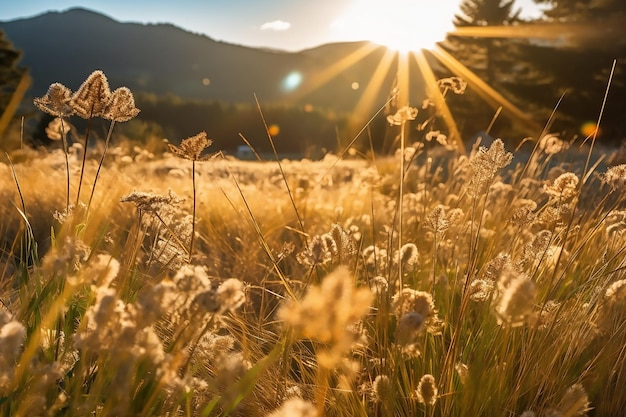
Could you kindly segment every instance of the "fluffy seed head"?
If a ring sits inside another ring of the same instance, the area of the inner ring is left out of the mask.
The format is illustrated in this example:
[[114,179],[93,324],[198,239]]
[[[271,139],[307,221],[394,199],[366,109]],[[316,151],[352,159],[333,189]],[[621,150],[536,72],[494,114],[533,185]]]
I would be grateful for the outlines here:
[[47,93],[43,97],[34,99],[34,104],[42,111],[56,117],[67,117],[73,114],[75,112],[70,105],[71,96],[72,94],[70,89],[59,83],[54,83],[50,85]]
[[126,87],[122,87],[113,91],[103,111],[102,118],[118,122],[125,122],[137,116],[140,110],[136,108],[133,95],[130,89]]
[[94,117],[98,117],[103,115],[109,102],[111,97],[111,93],[107,79],[104,73],[100,70],[96,70],[90,74],[88,78],[83,83],[71,98],[70,105],[77,115],[84,119],[88,119]]
[[420,403],[430,405],[434,405],[437,399],[438,391],[435,381],[435,378],[429,374],[425,374],[420,380],[416,392],[417,398]]
[[196,135],[183,140],[179,146],[168,144],[169,150],[176,156],[180,158],[196,161],[204,161],[212,159],[216,155],[201,156],[201,153],[212,144],[212,140],[208,139],[206,132],[202,131]]

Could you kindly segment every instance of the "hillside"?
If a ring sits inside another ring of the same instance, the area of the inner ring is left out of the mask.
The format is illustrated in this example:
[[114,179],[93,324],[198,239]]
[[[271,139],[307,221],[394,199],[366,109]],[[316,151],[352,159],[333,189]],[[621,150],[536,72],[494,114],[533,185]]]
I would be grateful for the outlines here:
[[[90,10],[76,8],[61,12],[50,12],[30,18],[0,22],[0,26],[17,48],[24,51],[22,65],[29,67],[33,78],[32,95],[42,95],[51,82],[62,82],[74,90],[93,69],[103,69],[113,86],[125,85],[136,91],[143,91],[161,95],[170,93],[184,98],[203,99],[217,99],[229,102],[251,102],[255,93],[262,102],[292,102],[309,103],[341,111],[352,109],[361,95],[351,89],[353,81],[365,86],[384,52],[384,47],[372,46],[367,58],[351,64],[337,72],[323,85],[318,86],[313,77],[327,73],[332,65],[362,47],[364,43],[332,44],[296,53],[251,48],[217,41],[206,36],[192,33],[170,24],[152,24],[122,23]],[[292,72],[301,73],[304,94],[287,89],[283,82]],[[381,90],[375,103],[383,103],[388,92]],[[309,82],[317,86],[313,89],[305,87]],[[392,73],[387,77],[390,82],[393,77]]]

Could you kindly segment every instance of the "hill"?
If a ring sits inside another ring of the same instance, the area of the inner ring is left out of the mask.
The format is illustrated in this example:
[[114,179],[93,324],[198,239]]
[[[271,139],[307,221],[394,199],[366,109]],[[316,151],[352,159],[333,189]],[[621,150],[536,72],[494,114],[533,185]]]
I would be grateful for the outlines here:
[[[352,110],[360,97],[360,91],[353,90],[353,82],[365,86],[374,72],[386,48],[363,42],[332,44],[295,53],[253,48],[217,41],[206,36],[189,32],[169,24],[150,24],[124,23],[90,10],[75,8],[62,12],[49,12],[30,18],[0,22],[0,26],[17,48],[24,52],[22,65],[29,67],[33,78],[32,95],[43,95],[51,82],[62,82],[72,89],[76,89],[89,73],[95,69],[103,69],[113,86],[126,85],[134,91],[144,91],[159,95],[172,94],[189,99],[217,99],[232,103],[252,101],[255,93],[263,103],[292,102],[307,103],[340,111]],[[360,53],[365,59],[338,67],[338,62],[365,48],[368,53]],[[374,102],[380,106],[385,101],[388,91],[382,88]],[[391,70],[387,78],[390,86],[394,74]],[[320,77],[324,79],[320,86]]]

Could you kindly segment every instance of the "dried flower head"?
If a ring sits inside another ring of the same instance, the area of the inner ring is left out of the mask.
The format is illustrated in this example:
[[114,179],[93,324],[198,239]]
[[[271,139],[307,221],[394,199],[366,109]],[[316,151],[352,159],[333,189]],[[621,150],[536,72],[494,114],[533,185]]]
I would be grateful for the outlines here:
[[84,119],[88,119],[94,117],[98,117],[103,115],[111,98],[111,93],[107,79],[104,73],[100,69],[91,73],[71,98],[70,105],[77,115]]
[[140,110],[136,108],[133,95],[130,89],[126,87],[122,87],[113,91],[103,111],[102,118],[118,122],[125,122],[132,119],[137,116]]
[[425,328],[425,318],[420,313],[414,312],[410,312],[401,316],[398,320],[396,328],[396,335],[395,340],[398,345],[405,346],[416,344],[420,335],[421,335]]
[[495,177],[498,170],[509,165],[513,157],[511,153],[506,151],[503,143],[501,139],[496,139],[489,148],[481,146],[476,154],[470,160],[471,176],[468,185],[468,193],[473,197],[477,197],[485,192]]
[[438,80],[438,87],[444,92],[449,90],[456,94],[464,94],[467,87],[467,82],[459,77],[448,77],[450,78],[445,78]]
[[578,177],[574,173],[568,172],[557,177],[552,184],[544,184],[544,190],[549,194],[552,199],[560,201],[567,201],[576,195],[576,192],[579,181]]
[[310,402],[298,397],[292,397],[285,401],[282,406],[266,416],[267,417],[318,417],[317,408]]
[[320,285],[310,287],[301,302],[291,301],[285,304],[278,312],[278,316],[289,327],[296,331],[300,336],[327,343],[331,343],[335,352],[344,352],[350,348],[357,335],[348,330],[349,326],[361,319],[369,310],[373,296],[368,288],[355,288],[354,280],[347,267],[341,266],[325,277]]
[[416,245],[412,243],[408,243],[403,245],[400,249],[399,254],[397,252],[394,258],[395,263],[401,265],[403,270],[410,271],[416,270],[419,258],[418,250]]
[[390,379],[387,375],[378,375],[372,383],[372,398],[374,402],[383,403],[390,400],[390,398],[393,394],[393,385]]
[[217,289],[217,297],[221,305],[221,309],[224,311],[232,311],[237,309],[245,302],[246,298],[244,288],[244,284],[236,278],[230,278],[223,282]]
[[539,148],[548,155],[553,155],[568,149],[569,145],[567,142],[563,141],[554,134],[547,134],[540,139],[539,144]]
[[70,131],[70,127],[69,123],[65,122],[61,117],[56,117],[51,121],[45,129],[46,136],[51,140],[57,141],[62,139],[64,135]]
[[562,416],[568,416],[575,417],[584,415],[588,411],[591,409],[589,407],[590,403],[587,394],[581,384],[575,384],[568,388],[561,400],[558,410]]
[[169,206],[176,205],[182,202],[182,199],[178,198],[170,189],[167,196],[153,194],[151,193],[134,191],[128,195],[121,198],[120,202],[130,202],[135,204],[140,212],[149,213],[156,213],[165,206]]
[[404,288],[401,292],[397,293],[393,297],[393,304],[394,312],[397,318],[401,317],[405,314],[411,312],[418,312],[425,320],[436,314],[434,303],[432,297],[432,295],[426,292],[414,290],[410,288]]
[[212,144],[212,140],[208,139],[206,132],[202,131],[196,135],[183,140],[179,146],[168,144],[169,150],[177,157],[194,161],[204,161],[209,160],[215,157],[214,155],[201,156],[202,152]]
[[42,111],[56,117],[67,117],[73,114],[74,111],[70,105],[70,102],[72,93],[70,89],[59,83],[54,83],[50,85],[47,93],[43,97],[34,99],[34,104]]
[[503,270],[498,283],[499,293],[495,309],[499,324],[515,327],[523,325],[527,317],[531,314],[536,294],[536,287],[532,279],[525,274],[512,267],[508,267]]
[[323,265],[331,262],[333,258],[333,254],[336,254],[338,250],[335,242],[330,235],[327,234],[323,235],[315,235],[306,248],[297,254],[296,259],[302,265],[310,267],[318,265]]
[[606,173],[601,176],[602,181],[610,186],[612,191],[621,191],[625,189],[626,183],[626,164],[620,164],[620,165],[609,167],[606,172]]
[[447,136],[439,131],[440,130],[432,130],[434,131],[429,131],[425,136],[425,140],[429,142],[433,140],[433,139],[437,141],[440,144],[444,146],[448,146]]
[[434,377],[429,374],[425,374],[420,380],[417,387],[416,394],[417,398],[420,403],[433,406],[436,403],[438,392]]
[[414,120],[417,116],[418,112],[418,108],[408,107],[410,106],[405,106],[399,109],[398,109],[396,113],[392,115],[387,116],[387,120],[390,125],[394,125],[401,126],[404,122]]

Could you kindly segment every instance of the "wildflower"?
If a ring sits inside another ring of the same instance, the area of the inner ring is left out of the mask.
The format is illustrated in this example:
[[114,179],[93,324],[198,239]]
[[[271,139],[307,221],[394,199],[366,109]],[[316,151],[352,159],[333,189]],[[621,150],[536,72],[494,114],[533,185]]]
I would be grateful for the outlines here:
[[558,410],[561,414],[559,415],[575,417],[583,415],[590,410],[588,397],[584,389],[581,384],[575,384],[568,388],[561,400]]
[[369,280],[369,284],[370,288],[374,294],[381,294],[385,293],[388,289],[389,285],[387,279],[381,276],[377,276]]
[[62,139],[64,135],[70,131],[70,127],[68,123],[63,122],[60,117],[57,117],[51,121],[45,129],[46,136],[51,140],[57,141]]
[[167,196],[153,194],[151,193],[134,191],[128,195],[121,198],[120,202],[130,202],[135,204],[140,212],[152,213],[154,214],[158,212],[161,207],[168,205],[176,205],[182,202],[182,199],[178,198],[170,189]]
[[474,279],[470,284],[468,290],[470,295],[469,296],[472,301],[480,302],[488,300],[491,296],[493,292],[496,283],[492,280],[486,279]]
[[404,122],[413,120],[417,117],[418,109],[411,107],[405,106],[399,109],[398,109],[396,113],[392,115],[387,116],[387,120],[390,125],[394,125],[399,126],[403,124]]
[[326,365],[329,365],[335,361],[339,360],[338,354],[348,350],[357,336],[353,332],[347,331],[348,327],[362,318],[369,310],[372,299],[372,294],[368,288],[354,288],[353,278],[346,267],[341,266],[325,277],[320,285],[310,287],[304,297],[299,303],[292,301],[284,305],[279,311],[278,316],[289,327],[295,330],[299,336],[333,344],[331,356],[327,357]]
[[426,217],[426,225],[433,231],[438,234],[445,232],[450,226],[450,222],[446,216],[445,207],[439,203]]
[[425,328],[425,318],[420,313],[414,312],[408,312],[399,318],[396,329],[396,343],[401,346],[407,346],[416,344],[419,336]]
[[292,397],[285,401],[282,406],[266,416],[267,417],[317,417],[318,415],[316,408],[312,403],[301,398],[297,397]]
[[454,93],[459,95],[464,93],[466,89],[467,85],[466,81],[459,77],[449,77],[447,78],[439,79],[437,83],[439,88],[445,92],[446,91],[450,90]]
[[122,87],[113,91],[102,113],[102,118],[118,122],[124,122],[132,119],[141,111],[136,108],[132,92],[126,87]]
[[497,319],[499,324],[515,327],[523,325],[526,318],[531,312],[536,294],[536,288],[534,282],[525,274],[518,271],[512,267],[507,267],[502,273],[498,283],[499,295],[496,306]]
[[72,93],[70,89],[59,83],[54,83],[50,85],[47,93],[43,97],[34,99],[34,104],[42,111],[53,116],[60,118],[68,117],[74,113],[74,111],[70,105],[70,102]]
[[553,155],[568,149],[569,146],[568,143],[563,141],[553,134],[547,134],[540,139],[539,144],[539,148],[544,151],[547,155]]
[[312,267],[318,265],[323,265],[331,262],[333,257],[333,253],[337,253],[337,248],[334,241],[330,235],[315,235],[306,249],[297,254],[296,259],[302,265]]
[[179,146],[168,144],[169,150],[177,157],[194,161],[206,161],[215,157],[215,155],[201,156],[202,152],[212,144],[212,140],[208,139],[206,132],[201,132],[196,135],[183,140]]
[[20,354],[21,348],[26,336],[26,329],[19,321],[13,320],[9,320],[4,323],[0,322],[0,369],[1,369],[7,366],[11,366]]
[[393,393],[393,385],[390,379],[387,375],[378,375],[374,380],[372,384],[372,399],[376,402],[383,403],[389,400]]
[[489,148],[481,146],[478,151],[470,160],[471,176],[468,185],[468,193],[473,197],[477,197],[487,190],[488,187],[495,177],[497,170],[505,167],[510,164],[513,157],[511,153],[505,151],[504,145],[501,139],[496,139]]
[[70,104],[76,115],[84,119],[95,117],[103,116],[111,97],[111,93],[107,79],[104,73],[99,70],[92,72],[70,99]]
[[403,270],[407,270],[410,271],[414,270],[417,266],[419,254],[416,245],[412,243],[407,243],[400,248],[399,254],[397,253],[394,260],[402,266]]
[[405,314],[411,312],[418,312],[425,320],[436,314],[435,306],[432,299],[432,295],[426,292],[414,290],[409,288],[404,288],[401,292],[397,293],[393,296],[393,306],[396,317],[399,318]]
[[606,172],[606,173],[601,176],[602,181],[610,186],[612,191],[620,191],[624,189],[626,185],[626,164],[620,164],[620,165],[609,167]]
[[334,258],[336,258],[337,262],[341,264],[347,264],[356,259],[357,249],[356,243],[353,237],[339,224],[334,224],[328,234],[332,239],[335,245],[331,248],[336,248],[336,253],[333,253]]
[[448,144],[447,140],[447,136],[443,134],[438,130],[433,130],[435,131],[429,131],[425,136],[425,140],[429,142],[433,140],[434,139],[440,144],[444,146],[447,146]]
[[579,180],[577,176],[573,173],[569,172],[560,175],[552,184],[544,184],[544,190],[553,198],[559,201],[566,201],[575,196]]
[[246,300],[243,283],[235,278],[230,278],[223,282],[217,289],[217,296],[221,305],[221,309],[225,311],[233,311],[240,307]]
[[420,403],[433,406],[436,402],[438,393],[438,390],[435,382],[435,378],[429,374],[425,374],[420,380],[416,392],[417,398]]

